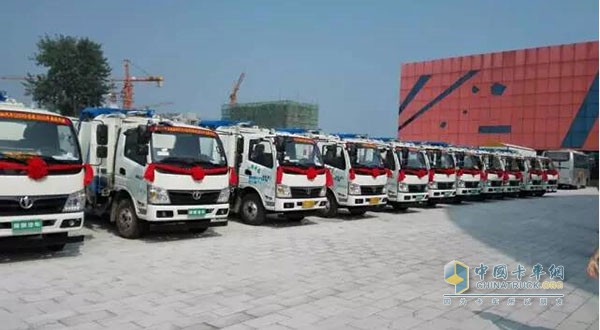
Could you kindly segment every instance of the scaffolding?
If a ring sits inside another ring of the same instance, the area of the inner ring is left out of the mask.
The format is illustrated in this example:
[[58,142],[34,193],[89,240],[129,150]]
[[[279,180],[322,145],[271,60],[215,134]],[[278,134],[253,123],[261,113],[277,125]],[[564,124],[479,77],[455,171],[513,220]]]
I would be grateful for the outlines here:
[[283,101],[260,102],[252,103],[240,103],[233,105],[224,105],[222,108],[222,120],[245,121],[250,121],[259,126],[270,128],[293,128],[318,129],[318,105],[285,100]]

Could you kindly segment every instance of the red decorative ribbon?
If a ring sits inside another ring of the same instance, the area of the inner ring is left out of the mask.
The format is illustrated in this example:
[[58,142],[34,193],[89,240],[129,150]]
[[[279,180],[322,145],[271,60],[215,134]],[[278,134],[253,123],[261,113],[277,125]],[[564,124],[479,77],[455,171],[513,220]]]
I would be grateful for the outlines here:
[[543,171],[542,170],[538,170],[532,169],[534,170],[530,170],[529,173],[532,174],[539,175],[543,175]]
[[407,174],[408,175],[414,175],[418,177],[420,179],[428,174],[428,171],[424,169],[407,169],[409,168],[400,170],[398,177],[398,182],[400,182],[404,180]]
[[215,168],[205,169],[199,166],[194,166],[190,168],[185,168],[177,166],[164,164],[159,164],[151,163],[147,165],[146,170],[144,174],[144,179],[150,182],[154,182],[155,176],[155,170],[159,170],[170,173],[175,174],[190,175],[194,181],[199,181],[203,180],[206,175],[216,175],[227,174],[229,170],[227,167],[223,167]]
[[481,173],[481,171],[476,169],[459,169],[457,172],[457,176],[462,176],[463,174],[480,175]]
[[509,172],[514,175],[515,175],[516,179],[520,180],[524,177],[523,176],[522,172],[518,171],[511,171],[513,172]]
[[434,171],[434,173],[442,174],[446,174],[448,176],[456,173],[456,170],[452,168],[446,169],[436,168],[438,169],[433,169]]
[[502,170],[487,170],[487,174],[494,174],[498,176],[498,177],[502,177],[504,175],[504,171]]
[[28,177],[34,180],[40,180],[46,177],[51,172],[61,172],[73,170],[79,170],[83,168],[85,170],[84,179],[84,185],[89,185],[93,178],[93,168],[88,164],[58,164],[48,165],[41,157],[32,157],[27,160],[27,164],[13,163],[15,162],[0,161],[0,170],[14,170],[27,172]]
[[557,175],[559,174],[558,170],[554,169],[549,169],[551,170],[547,170],[547,174],[550,175]]
[[230,167],[229,170],[229,185],[232,186],[237,186],[239,181],[238,178],[237,174],[234,167]]
[[375,178],[381,175],[387,175],[389,170],[388,169],[374,168],[353,168],[354,173],[357,174],[366,175],[370,175]]
[[292,166],[278,166],[276,173],[276,183],[279,184],[282,182],[283,176],[284,173],[306,175],[309,180],[312,181],[318,176],[316,175],[327,174],[328,170],[324,168],[316,169],[314,167],[310,167],[306,169],[300,167]]

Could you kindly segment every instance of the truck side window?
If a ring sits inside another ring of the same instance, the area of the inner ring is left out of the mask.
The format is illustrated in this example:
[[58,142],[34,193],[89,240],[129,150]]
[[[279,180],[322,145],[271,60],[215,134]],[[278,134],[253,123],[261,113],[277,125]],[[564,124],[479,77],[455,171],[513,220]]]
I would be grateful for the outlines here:
[[394,170],[396,169],[394,157],[393,152],[391,149],[386,149],[382,150],[381,155],[384,160],[384,167],[390,170]]
[[323,160],[325,164],[336,168],[344,170],[346,167],[344,155],[343,150],[341,146],[333,145],[325,145],[323,148]]
[[126,132],[125,139],[124,156],[137,163],[143,166],[146,165],[146,155],[139,155],[137,151],[138,151],[137,135],[134,129],[129,132]]
[[250,152],[249,155],[249,160],[251,161],[269,168],[273,168],[273,155],[271,145],[268,141],[263,141],[259,139],[253,139],[255,140],[250,140],[249,145]]

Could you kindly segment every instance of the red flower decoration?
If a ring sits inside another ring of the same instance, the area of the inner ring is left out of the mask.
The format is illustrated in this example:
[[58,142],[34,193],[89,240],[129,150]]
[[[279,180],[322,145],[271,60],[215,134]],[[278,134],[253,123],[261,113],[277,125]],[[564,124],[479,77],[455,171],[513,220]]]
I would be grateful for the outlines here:
[[27,173],[30,178],[34,180],[40,180],[48,175],[48,166],[44,160],[39,157],[31,157],[27,162]]
[[307,178],[311,181],[315,179],[317,175],[316,169],[313,167],[309,167],[306,172]]
[[205,172],[201,167],[197,166],[191,168],[191,175],[194,181],[199,181],[203,180],[205,176]]

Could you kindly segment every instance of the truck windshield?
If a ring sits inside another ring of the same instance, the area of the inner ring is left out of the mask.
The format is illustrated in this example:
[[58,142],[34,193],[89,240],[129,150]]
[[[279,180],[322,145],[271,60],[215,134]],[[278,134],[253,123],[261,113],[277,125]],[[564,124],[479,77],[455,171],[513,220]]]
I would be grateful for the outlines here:
[[479,156],[473,154],[465,153],[463,159],[461,168],[466,169],[475,169],[477,170],[482,169],[482,162]]
[[226,159],[221,141],[215,136],[190,133],[167,132],[161,131],[154,131],[152,135],[151,146],[152,161],[158,163],[172,163],[188,165],[199,165],[207,167],[221,167],[227,165]]
[[[34,156],[41,157],[46,163],[77,164],[81,164],[81,159],[76,134],[69,120],[61,116],[25,114],[18,112],[8,112],[0,111],[0,160],[23,162]],[[13,119],[15,116],[8,118],[9,114],[17,114],[16,117],[27,115],[32,118],[39,116],[41,120],[21,119]]]
[[427,169],[427,162],[424,153],[420,151],[416,150],[412,150],[406,148],[402,149],[397,149],[396,153],[401,165],[401,168],[406,169]]
[[354,143],[355,148],[349,148],[351,165],[353,167],[380,168],[384,168],[384,164],[379,150],[376,145],[373,145],[361,143]]
[[455,164],[452,155],[447,152],[443,150],[430,150],[427,152],[431,166],[431,168],[438,169],[448,169],[455,168]]
[[531,158],[529,161],[530,169],[539,170],[543,169],[542,168],[541,164],[539,160],[535,158]]
[[544,170],[551,170],[555,169],[555,167],[553,163],[550,159],[543,159],[542,162],[542,166]]
[[488,155],[486,158],[485,164],[487,169],[490,170],[504,170],[502,163],[499,157],[495,155]]
[[285,137],[283,141],[283,152],[279,154],[279,161],[281,165],[289,165],[305,167],[320,167],[324,166],[320,151],[316,144],[312,140],[308,139],[292,137]]

